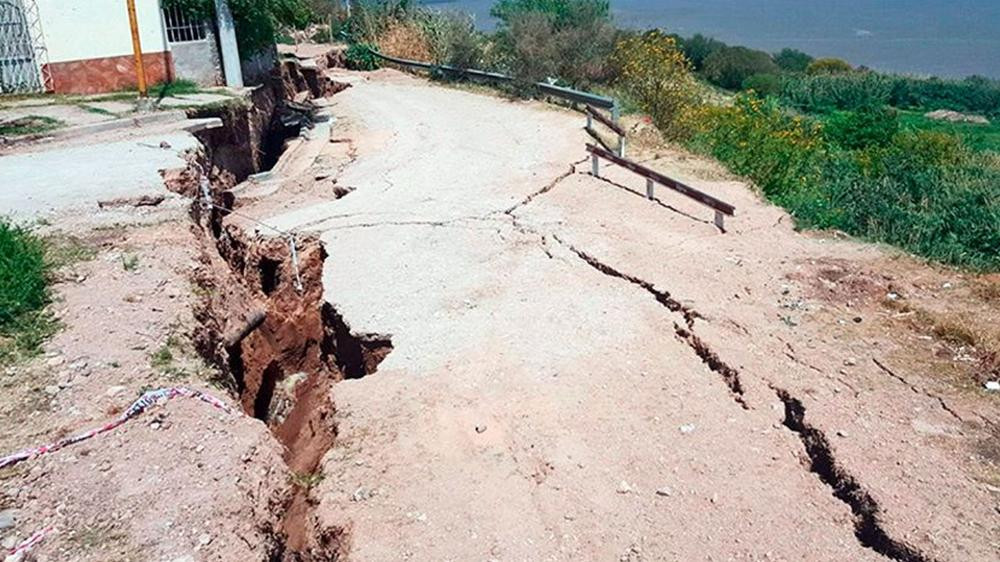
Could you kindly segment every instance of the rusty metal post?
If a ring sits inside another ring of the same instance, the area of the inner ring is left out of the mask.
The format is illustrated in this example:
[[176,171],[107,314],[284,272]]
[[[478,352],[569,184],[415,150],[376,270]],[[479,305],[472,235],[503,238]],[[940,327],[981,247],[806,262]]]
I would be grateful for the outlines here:
[[148,97],[148,89],[147,80],[142,53],[142,49],[135,4],[135,0],[126,0],[132,39],[139,93],[142,98]]

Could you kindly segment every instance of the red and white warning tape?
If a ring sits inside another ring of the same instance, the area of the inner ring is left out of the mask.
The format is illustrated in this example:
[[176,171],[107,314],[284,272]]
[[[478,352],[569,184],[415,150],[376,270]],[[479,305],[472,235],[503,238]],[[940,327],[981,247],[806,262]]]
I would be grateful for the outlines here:
[[48,535],[54,531],[51,527],[37,532],[17,546],[8,552],[8,556],[16,560],[20,559],[17,555],[23,555],[33,548],[39,543]]
[[[0,469],[12,466],[26,460],[57,451],[66,447],[86,440],[119,427],[129,420],[138,416],[157,403],[182,396],[198,399],[230,414],[234,413],[224,402],[210,395],[184,387],[174,387],[146,392],[116,419],[102,426],[48,445],[44,445],[20,451],[0,458]],[[54,531],[50,527],[37,532],[9,552],[8,557],[18,560]]]
[[181,396],[195,398],[205,402],[228,413],[232,413],[231,409],[224,403],[216,398],[198,391],[182,387],[174,387],[146,392],[137,400],[122,414],[116,419],[102,426],[77,435],[71,436],[54,443],[23,450],[0,458],[0,469],[6,468],[35,457],[54,452],[61,449],[115,429],[131,419],[139,415],[158,402]]

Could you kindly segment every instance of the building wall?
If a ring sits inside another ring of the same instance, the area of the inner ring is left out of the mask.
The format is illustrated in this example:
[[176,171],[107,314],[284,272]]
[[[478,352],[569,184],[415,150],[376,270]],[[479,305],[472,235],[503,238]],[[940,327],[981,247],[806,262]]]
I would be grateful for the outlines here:
[[211,24],[206,24],[207,35],[205,40],[169,43],[171,57],[174,67],[176,78],[190,80],[201,86],[218,86],[224,84],[222,68],[215,35]]
[[[49,59],[48,68],[52,75],[54,92],[63,93],[96,93],[127,88],[137,83],[133,55],[132,39],[125,0],[36,0]],[[135,0],[144,60],[147,64],[147,78],[150,84],[173,78],[173,66],[163,30],[158,0]]]

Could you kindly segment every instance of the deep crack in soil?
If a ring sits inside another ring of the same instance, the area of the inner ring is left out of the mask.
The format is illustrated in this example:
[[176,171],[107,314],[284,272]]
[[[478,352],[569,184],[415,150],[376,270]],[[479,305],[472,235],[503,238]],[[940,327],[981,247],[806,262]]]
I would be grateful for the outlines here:
[[890,537],[880,521],[880,507],[875,499],[857,481],[838,464],[829,441],[822,431],[808,424],[805,419],[805,408],[801,401],[792,396],[785,390],[772,387],[784,405],[785,413],[783,424],[798,436],[804,446],[809,459],[809,469],[820,477],[822,482],[831,488],[834,496],[849,506],[855,518],[855,536],[862,545],[894,560],[902,562],[930,562],[934,560],[913,547]]
[[[881,508],[872,495],[838,464],[829,441],[821,430],[805,422],[805,406],[787,391],[771,386],[785,407],[783,425],[797,435],[804,446],[809,459],[809,470],[817,475],[823,483],[830,487],[835,497],[849,506],[854,516],[855,536],[861,545],[891,559],[903,562],[933,562],[931,558],[910,545],[889,536],[880,519]],[[653,295],[659,303],[671,311],[683,313],[687,327],[674,323],[677,336],[688,345],[711,370],[721,375],[735,401],[744,409],[750,409],[744,398],[744,390],[739,371],[724,362],[708,344],[694,333],[694,320],[702,316],[671,297],[669,293],[655,288],[651,283],[616,269],[553,235],[554,239],[593,268],[606,275],[627,281]]]
[[321,460],[337,439],[332,386],[345,379],[371,375],[392,349],[391,339],[380,335],[355,335],[341,313],[325,301],[321,275],[327,254],[318,238],[298,235],[271,237],[256,235],[225,220],[237,203],[231,187],[252,172],[261,171],[261,162],[235,156],[244,150],[253,155],[264,145],[282,145],[290,129],[274,126],[278,95],[258,95],[250,107],[228,109],[223,130],[201,138],[205,152],[193,155],[186,171],[166,177],[168,188],[189,196],[202,196],[205,178],[213,206],[193,201],[190,213],[201,247],[201,264],[194,276],[203,298],[195,315],[202,327],[195,340],[200,354],[221,369],[227,385],[247,415],[260,419],[283,446],[291,486],[284,510],[264,532],[273,538],[268,559],[273,562],[311,562],[339,560],[349,551],[349,529],[321,525],[313,514],[316,502],[310,491],[321,478]]

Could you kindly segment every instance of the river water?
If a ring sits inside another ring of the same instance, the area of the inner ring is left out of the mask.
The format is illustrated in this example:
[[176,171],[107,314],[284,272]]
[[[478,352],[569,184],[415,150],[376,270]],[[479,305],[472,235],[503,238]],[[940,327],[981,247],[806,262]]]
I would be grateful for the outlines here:
[[[1000,79],[1000,0],[611,0],[613,13],[618,25],[639,28],[657,27],[686,36],[699,33],[715,37],[731,44],[743,45],[773,52],[785,47],[794,47],[816,56],[834,56],[884,71],[950,77],[961,77],[976,74]],[[474,14],[479,27],[490,30],[496,23],[488,16],[493,0],[444,0],[424,2],[435,7],[460,10]]]

